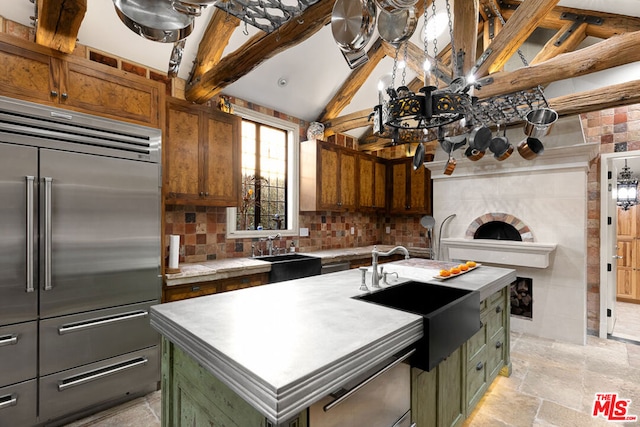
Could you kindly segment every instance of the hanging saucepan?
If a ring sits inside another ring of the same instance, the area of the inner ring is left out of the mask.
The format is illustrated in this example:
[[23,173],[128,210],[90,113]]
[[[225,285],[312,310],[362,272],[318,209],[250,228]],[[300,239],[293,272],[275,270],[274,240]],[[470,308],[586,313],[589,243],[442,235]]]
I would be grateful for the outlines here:
[[460,135],[452,137],[446,137],[439,140],[440,145],[442,149],[446,152],[450,153],[460,148],[466,144],[466,135]]
[[465,151],[465,156],[469,159],[473,161],[476,161],[480,159],[484,156],[485,152],[486,151],[481,151],[473,147],[469,146]]
[[415,12],[415,7],[412,6],[405,9],[400,9],[393,12],[389,12],[383,9],[379,13],[377,26],[380,37],[387,42],[394,46],[398,46],[410,38],[414,33],[417,25],[418,19]]
[[491,139],[489,146],[489,149],[494,153],[494,157],[499,161],[505,160],[507,158],[511,155],[514,149],[512,144],[510,144],[506,136],[506,125],[504,131],[503,136],[499,136],[499,132],[500,130],[498,125],[497,136]]
[[389,12],[394,12],[403,9],[407,9],[413,7],[417,2],[417,0],[376,0],[377,6],[382,10]]
[[520,155],[527,160],[531,160],[544,152],[544,147],[541,141],[538,138],[528,137],[519,144],[518,143],[517,149]]
[[352,69],[366,62],[368,58],[364,49],[372,34],[375,27],[376,19],[376,7],[373,0],[336,0],[332,11],[331,24],[332,33],[335,41],[341,50],[346,61]]
[[525,117],[526,123],[524,129],[525,135],[535,138],[540,138],[547,135],[550,131],[552,126],[558,119],[558,115],[556,111],[548,108],[543,108],[530,111]]
[[207,6],[215,4],[217,0],[171,0],[172,7],[177,11],[181,13],[196,16],[200,16],[202,9],[207,7]]
[[192,32],[194,25],[194,17],[177,11],[172,7],[170,2],[166,1],[148,0],[113,0],[117,15],[128,28],[143,37],[149,40],[166,43],[174,43],[185,38]]
[[471,132],[469,136],[469,146],[479,151],[483,152],[487,149],[492,138],[492,134],[491,129],[484,125],[480,125],[482,126],[475,127]]
[[418,170],[422,165],[423,167],[425,151],[424,146],[422,142],[419,142],[413,157],[413,169],[414,171]]

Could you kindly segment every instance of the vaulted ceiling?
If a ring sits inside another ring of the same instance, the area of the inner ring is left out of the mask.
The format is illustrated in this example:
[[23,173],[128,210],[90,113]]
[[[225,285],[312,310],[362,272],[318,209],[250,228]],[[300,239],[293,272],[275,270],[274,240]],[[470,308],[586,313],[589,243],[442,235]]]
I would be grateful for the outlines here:
[[[640,1],[636,0],[525,0],[451,0],[455,49],[465,52],[462,72],[466,74],[476,67],[475,76],[486,83],[474,94],[481,99],[542,86],[546,88],[550,106],[562,117],[622,105],[640,103]],[[334,1],[320,0],[298,17],[270,34],[246,26],[236,18],[215,7],[208,8],[196,22],[197,30],[188,37],[180,75],[187,80],[186,99],[201,103],[225,93],[310,121],[322,121],[327,133],[344,132],[360,136],[361,149],[371,149],[387,143],[370,136],[368,117],[377,101],[375,86],[378,79],[391,70],[396,49],[375,34],[366,47],[369,59],[366,64],[353,70],[349,69],[332,38],[329,24]],[[168,62],[170,45],[140,39],[116,18],[111,0],[38,0],[38,21],[36,31],[36,42],[64,52],[72,52],[77,38],[82,43],[152,67]],[[420,87],[425,53],[419,29],[407,46],[407,76],[415,87]],[[25,11],[33,12],[27,0],[13,0],[0,5],[0,15],[19,21],[26,21]],[[448,77],[457,76],[451,69],[448,33],[437,51],[439,69]],[[162,45],[162,50],[150,59],[151,45]],[[528,59],[526,67],[518,57],[520,48]],[[436,0],[436,6],[444,8],[444,0]],[[554,84],[563,89],[552,90]]]

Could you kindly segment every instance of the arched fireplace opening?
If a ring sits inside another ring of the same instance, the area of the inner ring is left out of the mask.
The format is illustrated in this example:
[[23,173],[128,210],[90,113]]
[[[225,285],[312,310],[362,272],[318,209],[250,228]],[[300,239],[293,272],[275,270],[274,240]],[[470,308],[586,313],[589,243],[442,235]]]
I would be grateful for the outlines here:
[[475,232],[473,238],[478,239],[506,240],[511,241],[523,241],[520,232],[512,225],[502,221],[489,221],[479,226]]

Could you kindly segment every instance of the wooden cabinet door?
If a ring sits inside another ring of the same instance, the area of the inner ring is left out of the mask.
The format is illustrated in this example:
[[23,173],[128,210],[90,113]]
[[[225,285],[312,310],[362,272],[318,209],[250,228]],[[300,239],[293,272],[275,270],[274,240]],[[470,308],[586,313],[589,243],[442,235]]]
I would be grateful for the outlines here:
[[52,68],[59,67],[59,61],[43,52],[25,49],[24,42],[7,41],[8,36],[0,34],[0,94],[6,96],[39,103],[57,103],[57,99],[51,94],[57,90],[53,77]]
[[318,150],[319,164],[320,171],[319,175],[318,190],[319,195],[317,204],[319,209],[334,210],[338,207],[339,198],[339,154],[337,148],[328,144],[319,144]]
[[407,197],[408,170],[406,162],[393,162],[391,166],[391,179],[392,183],[391,188],[391,197],[390,195],[391,204],[390,209],[392,213],[404,213],[408,210]]
[[208,205],[213,205],[229,207],[237,207],[239,202],[241,161],[240,156],[240,146],[241,118],[223,112],[213,111],[205,115],[206,129],[206,137],[201,148],[202,170],[201,191]]
[[199,165],[199,160],[203,153],[200,152],[200,135],[205,127],[201,122],[200,111],[191,109],[187,106],[171,103],[167,109],[167,119],[164,145],[163,150],[165,159],[163,192],[168,203],[180,201],[195,201],[199,199],[201,173]]
[[373,158],[361,154],[358,158],[358,169],[360,188],[359,187],[358,208],[361,210],[367,210],[375,207],[374,204],[374,185],[375,175],[374,162]]
[[94,64],[76,57],[68,57],[61,65],[59,88],[59,102],[64,105],[76,109],[89,111],[102,115],[155,127],[160,126],[160,117],[159,108],[164,102],[164,85],[160,83],[135,75],[124,75],[123,71],[114,70],[102,64]]
[[431,185],[430,172],[425,168],[420,168],[416,171],[413,170],[411,158],[392,161],[390,177],[392,181],[390,198],[391,202],[390,211],[396,214],[432,214],[431,199]]
[[618,246],[617,255],[621,257],[617,259],[617,269],[616,273],[617,285],[616,295],[618,300],[629,302],[633,302],[640,301],[640,292],[639,288],[640,270],[638,251],[640,248],[640,240],[636,239],[619,238],[616,245]]
[[386,210],[386,172],[387,168],[385,163],[380,160],[375,160],[374,165],[374,187],[373,191],[374,195],[374,207],[378,210]]
[[340,154],[340,166],[338,179],[340,184],[338,199],[338,205],[341,210],[354,210],[356,206],[357,183],[356,164],[356,157],[355,153],[343,151]]

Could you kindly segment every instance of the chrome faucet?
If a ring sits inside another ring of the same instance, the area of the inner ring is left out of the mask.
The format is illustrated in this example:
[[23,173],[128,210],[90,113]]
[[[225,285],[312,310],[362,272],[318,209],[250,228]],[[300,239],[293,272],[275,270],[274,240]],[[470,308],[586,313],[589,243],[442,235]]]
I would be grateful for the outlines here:
[[268,255],[273,255],[273,240],[282,238],[280,233],[278,233],[275,235],[267,236],[266,241],[267,239],[267,243]]
[[372,251],[372,284],[371,286],[373,289],[380,288],[380,284],[379,283],[381,274],[378,271],[378,256],[389,256],[399,251],[403,252],[405,256],[405,260],[410,258],[408,250],[402,246],[397,246],[387,252],[379,252],[376,245]]

